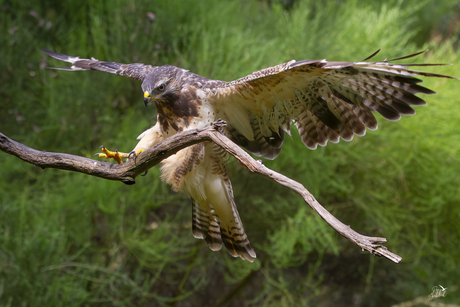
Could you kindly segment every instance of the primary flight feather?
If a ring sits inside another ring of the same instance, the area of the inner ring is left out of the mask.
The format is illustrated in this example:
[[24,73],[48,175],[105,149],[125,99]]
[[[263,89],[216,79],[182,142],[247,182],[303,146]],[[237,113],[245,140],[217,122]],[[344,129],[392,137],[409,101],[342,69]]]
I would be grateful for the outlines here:
[[[244,147],[256,155],[272,160],[279,155],[284,139],[284,133],[290,133],[292,121],[299,131],[303,143],[311,149],[326,145],[328,141],[337,143],[341,138],[349,142],[354,135],[363,136],[367,129],[377,130],[377,122],[372,111],[380,113],[384,118],[392,121],[399,120],[402,115],[413,115],[416,111],[411,107],[427,103],[414,94],[435,94],[430,90],[419,85],[422,81],[413,76],[455,78],[448,76],[408,69],[412,66],[432,66],[445,64],[395,64],[391,62],[417,56],[423,52],[395,59],[376,62],[365,62],[378,53],[378,51],[361,62],[328,62],[324,60],[292,61],[258,71],[231,82],[212,80],[170,65],[156,66],[140,64],[124,64],[79,58],[42,50],[46,54],[54,58],[71,63],[72,67],[56,68],[63,70],[98,70],[132,78],[141,81],[145,104],[155,103],[157,110],[157,123],[138,137],[139,141],[133,151],[140,152],[181,131],[204,127],[220,118],[228,122],[223,132],[237,144]],[[200,143],[184,149],[162,161],[162,179],[171,185],[175,191],[184,190],[192,199],[192,228],[195,238],[204,239],[212,251],[220,250],[223,244],[232,256],[252,261],[256,258],[256,254],[245,232],[235,204],[231,184],[226,171],[227,152],[213,143]]]

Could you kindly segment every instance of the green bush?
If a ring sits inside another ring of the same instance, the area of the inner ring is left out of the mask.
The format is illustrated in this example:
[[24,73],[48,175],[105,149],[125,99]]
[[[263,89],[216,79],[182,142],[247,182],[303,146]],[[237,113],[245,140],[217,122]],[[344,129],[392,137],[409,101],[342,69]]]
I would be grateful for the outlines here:
[[[436,300],[451,304],[460,301],[456,288],[460,275],[455,263],[460,257],[460,249],[454,244],[460,232],[459,163],[460,138],[456,124],[460,121],[457,93],[458,80],[426,79],[426,86],[440,93],[436,96],[424,96],[429,106],[416,108],[417,115],[392,124],[379,118],[380,129],[363,137],[311,151],[304,147],[296,131],[286,139],[282,153],[275,161],[263,161],[267,166],[304,184],[327,209],[360,233],[388,238],[387,247],[404,258],[399,265],[371,256],[337,234],[306,205],[299,196],[267,179],[251,174],[232,159],[228,167],[241,217],[259,258],[252,264],[228,256],[226,251],[211,252],[204,242],[191,237],[190,202],[184,194],[174,194],[159,178],[159,171],[155,168],[133,186],[56,170],[42,170],[3,153],[0,164],[0,306],[170,306],[386,306],[428,296],[432,287],[440,284],[448,289],[447,296]],[[380,47],[384,50],[375,59],[393,58],[428,48],[430,52],[413,61],[456,63],[445,67],[425,67],[430,71],[458,76],[458,56],[455,52],[457,30],[454,21],[459,12],[454,1],[431,2],[421,1],[297,1],[292,4],[288,1],[114,1],[5,1],[0,8],[0,21],[4,35],[0,36],[0,131],[13,139],[40,150],[64,152],[91,157],[101,144],[125,151],[132,149],[139,134],[155,122],[155,108],[145,109],[139,82],[97,72],[68,73],[45,70],[44,66],[59,66],[63,64],[40,53],[38,49],[125,63],[135,62],[176,65],[211,78],[229,81],[263,68],[294,59],[362,60]]]

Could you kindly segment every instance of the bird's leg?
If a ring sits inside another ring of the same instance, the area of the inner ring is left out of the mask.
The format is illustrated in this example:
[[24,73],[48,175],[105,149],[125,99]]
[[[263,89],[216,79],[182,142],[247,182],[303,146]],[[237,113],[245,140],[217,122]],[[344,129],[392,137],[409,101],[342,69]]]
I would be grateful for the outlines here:
[[126,158],[130,159],[135,157],[139,155],[140,153],[144,151],[143,149],[134,151],[134,150],[129,153],[124,153],[120,152],[116,149],[115,151],[110,151],[102,145],[100,147],[103,152],[104,153],[97,153],[94,155],[101,157],[110,159],[111,158],[112,158],[117,162],[120,164],[123,163],[122,158]]

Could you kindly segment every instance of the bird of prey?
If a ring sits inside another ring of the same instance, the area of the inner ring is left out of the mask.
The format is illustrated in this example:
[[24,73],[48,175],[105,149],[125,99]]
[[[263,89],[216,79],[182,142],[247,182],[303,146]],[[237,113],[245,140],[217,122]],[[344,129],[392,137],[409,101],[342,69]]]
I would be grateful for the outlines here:
[[[286,133],[290,134],[291,122],[297,127],[303,143],[310,149],[326,145],[328,141],[336,143],[341,139],[351,141],[354,135],[363,136],[369,130],[377,130],[377,122],[372,112],[377,112],[390,121],[400,120],[401,115],[413,115],[416,111],[411,107],[427,104],[414,94],[436,94],[431,90],[419,85],[422,81],[413,76],[455,78],[443,75],[413,70],[407,67],[416,66],[432,66],[444,64],[396,64],[392,62],[413,57],[426,51],[385,61],[366,62],[380,51],[359,62],[329,62],[324,59],[316,60],[291,61],[255,72],[245,77],[229,82],[208,79],[183,69],[168,65],[160,66],[145,65],[140,63],[126,64],[74,57],[45,50],[41,51],[54,58],[71,63],[71,67],[55,68],[68,71],[97,70],[131,78],[141,81],[145,104],[154,103],[157,110],[157,123],[138,137],[139,141],[133,151],[137,154],[155,145],[168,137],[185,130],[205,127],[220,118],[228,122],[223,132],[233,141],[258,156],[273,160],[279,155]],[[251,261],[257,256],[246,234],[234,201],[232,187],[225,168],[228,153],[213,143],[200,143],[181,150],[163,161],[161,166],[162,178],[176,191],[183,190],[192,198],[192,230],[195,238],[204,239],[211,250],[218,251],[224,244],[230,255]],[[114,157],[120,162],[127,154],[112,153],[103,147],[104,157]]]

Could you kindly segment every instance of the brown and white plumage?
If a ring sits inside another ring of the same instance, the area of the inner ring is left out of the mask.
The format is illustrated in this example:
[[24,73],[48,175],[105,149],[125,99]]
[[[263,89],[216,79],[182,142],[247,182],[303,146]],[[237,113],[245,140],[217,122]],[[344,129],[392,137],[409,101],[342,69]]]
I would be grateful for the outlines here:
[[[289,134],[292,119],[300,132],[303,143],[310,149],[316,149],[317,145],[324,146],[330,141],[335,143],[339,141],[339,137],[347,141],[351,140],[355,134],[361,136],[365,134],[367,128],[371,130],[377,129],[377,122],[371,111],[377,112],[390,121],[400,120],[401,115],[415,115],[412,105],[425,105],[425,101],[414,95],[419,93],[434,94],[434,92],[417,84],[423,81],[412,77],[418,75],[423,76],[453,78],[448,76],[411,70],[406,67],[411,66],[444,65],[442,64],[393,64],[392,61],[413,57],[423,52],[396,59],[377,62],[327,62],[326,60],[292,61],[259,71],[240,79],[220,85],[217,90],[216,106],[221,110],[221,117],[229,122],[230,136],[238,143],[259,155],[272,160],[279,154],[284,134],[280,128]],[[260,144],[259,151],[252,149],[254,140]]]
[[[349,142],[354,135],[363,136],[367,129],[377,130],[377,122],[372,112],[377,112],[390,121],[400,120],[401,115],[413,115],[416,111],[411,107],[426,104],[417,94],[435,94],[430,90],[418,84],[423,81],[413,76],[453,78],[448,76],[412,70],[407,67],[438,65],[444,64],[395,64],[391,62],[416,56],[423,52],[395,59],[376,62],[365,62],[378,53],[378,51],[361,62],[329,62],[322,60],[292,61],[255,72],[243,78],[230,82],[211,80],[173,66],[155,66],[140,64],[124,64],[73,57],[43,50],[48,55],[73,64],[68,68],[58,68],[65,70],[98,70],[132,78],[141,81],[146,105],[153,101],[158,111],[157,124],[139,136],[139,142],[134,150],[146,149],[160,142],[165,138],[184,130],[204,127],[220,117],[228,122],[225,132],[232,140],[258,156],[273,159],[279,155],[284,139],[284,132],[290,133],[292,121],[298,129],[303,143],[312,150],[329,142],[337,143],[341,138]],[[243,227],[233,196],[232,187],[225,168],[227,153],[213,143],[200,143],[184,149],[164,160],[161,167],[162,177],[176,191],[183,189],[192,199],[192,230],[195,238],[204,239],[211,250],[220,250],[223,244],[232,256],[252,261],[256,255]]]

